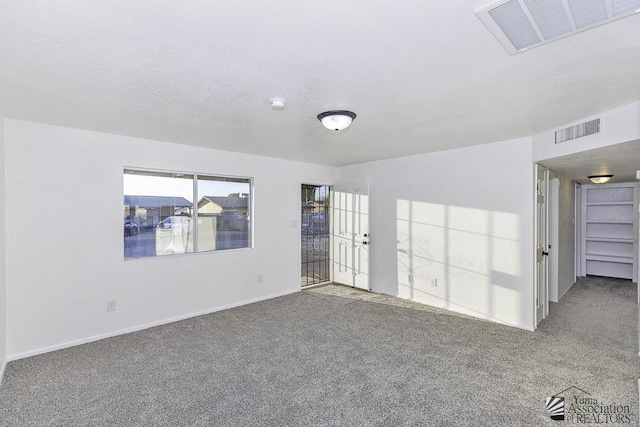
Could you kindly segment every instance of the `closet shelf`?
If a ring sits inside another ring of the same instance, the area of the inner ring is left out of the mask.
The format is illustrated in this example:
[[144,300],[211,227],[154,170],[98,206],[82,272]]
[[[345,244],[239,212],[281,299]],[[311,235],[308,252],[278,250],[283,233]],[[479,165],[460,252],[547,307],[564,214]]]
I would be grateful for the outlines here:
[[587,241],[600,242],[604,242],[625,243],[634,243],[634,239],[632,238],[625,238],[603,237],[595,237],[587,236],[586,239]]
[[588,224],[633,224],[633,220],[586,220],[585,222]]
[[586,254],[586,260],[603,261],[621,263],[633,263],[633,256],[624,256],[610,255],[606,255]]
[[633,206],[634,205],[633,201],[624,201],[620,202],[587,202],[586,205],[589,206],[602,206],[621,205],[629,205]]
[[581,203],[581,246],[582,253],[581,258],[582,273],[600,276],[625,278],[637,280],[638,239],[637,230],[638,194],[637,183],[621,183],[602,185],[583,185]]

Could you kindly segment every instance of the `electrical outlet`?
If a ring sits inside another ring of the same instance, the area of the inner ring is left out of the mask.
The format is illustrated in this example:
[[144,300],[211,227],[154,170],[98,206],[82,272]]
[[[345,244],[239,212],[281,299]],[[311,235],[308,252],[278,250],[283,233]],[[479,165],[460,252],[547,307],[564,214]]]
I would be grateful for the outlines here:
[[110,300],[108,301],[107,302],[107,312],[116,311],[116,300]]
[[414,275],[410,274],[408,276],[408,283],[413,284],[413,276]]
[[258,275],[258,283],[262,283],[264,282],[264,278],[263,275]]
[[438,280],[437,278],[433,278],[432,283],[433,287],[437,287],[438,285]]

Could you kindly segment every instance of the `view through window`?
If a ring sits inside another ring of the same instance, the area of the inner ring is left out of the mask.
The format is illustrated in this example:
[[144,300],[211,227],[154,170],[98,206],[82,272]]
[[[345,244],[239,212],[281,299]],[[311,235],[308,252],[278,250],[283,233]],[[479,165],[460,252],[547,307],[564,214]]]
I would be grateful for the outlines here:
[[250,247],[251,179],[182,173],[149,171],[125,168],[123,178],[124,206],[124,258],[152,257],[176,254],[197,253]]

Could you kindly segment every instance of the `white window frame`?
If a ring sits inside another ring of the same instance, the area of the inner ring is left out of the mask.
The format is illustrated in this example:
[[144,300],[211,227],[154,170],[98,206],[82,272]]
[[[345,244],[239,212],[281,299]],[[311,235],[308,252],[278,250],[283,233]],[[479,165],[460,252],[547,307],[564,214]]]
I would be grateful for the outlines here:
[[[181,175],[188,175],[192,176],[192,194],[193,200],[192,204],[193,240],[193,252],[188,252],[176,254],[132,257],[124,257],[125,261],[145,259],[151,259],[169,257],[198,255],[222,252],[250,250],[254,248],[254,221],[253,217],[254,207],[254,178],[246,176],[230,175],[161,169],[156,169],[124,166],[122,169],[123,181],[123,197],[127,195],[124,192],[124,176],[129,171],[144,173],[151,175],[156,174],[161,177],[164,174],[178,177]],[[198,206],[201,195],[198,194],[198,181],[200,177],[209,178],[213,181],[218,179],[241,180],[249,184],[249,192],[247,214],[248,218],[247,225],[249,229],[247,232],[248,244],[244,247],[225,249],[218,249],[199,252],[198,247]]]

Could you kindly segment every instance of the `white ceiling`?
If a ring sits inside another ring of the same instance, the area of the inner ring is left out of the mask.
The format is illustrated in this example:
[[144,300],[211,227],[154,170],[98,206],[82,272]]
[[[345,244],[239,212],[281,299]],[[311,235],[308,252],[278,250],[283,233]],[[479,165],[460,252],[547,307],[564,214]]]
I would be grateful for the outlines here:
[[[9,117],[214,148],[334,165],[342,165],[527,136],[611,109],[640,99],[640,15],[635,15],[511,57],[476,17],[473,10],[487,2],[465,0],[392,2],[384,0],[303,2],[295,0],[264,1],[74,0],[1,0],[0,5],[0,109]],[[359,114],[350,129],[336,134],[323,129],[316,114],[329,109],[349,109]],[[273,96],[287,99],[285,111],[272,111],[268,102]]]
[[584,184],[590,183],[587,177],[592,175],[613,174],[611,183],[632,182],[636,181],[636,171],[640,169],[640,140],[629,142],[587,151],[571,155],[559,157],[543,161],[539,163],[563,176]]

